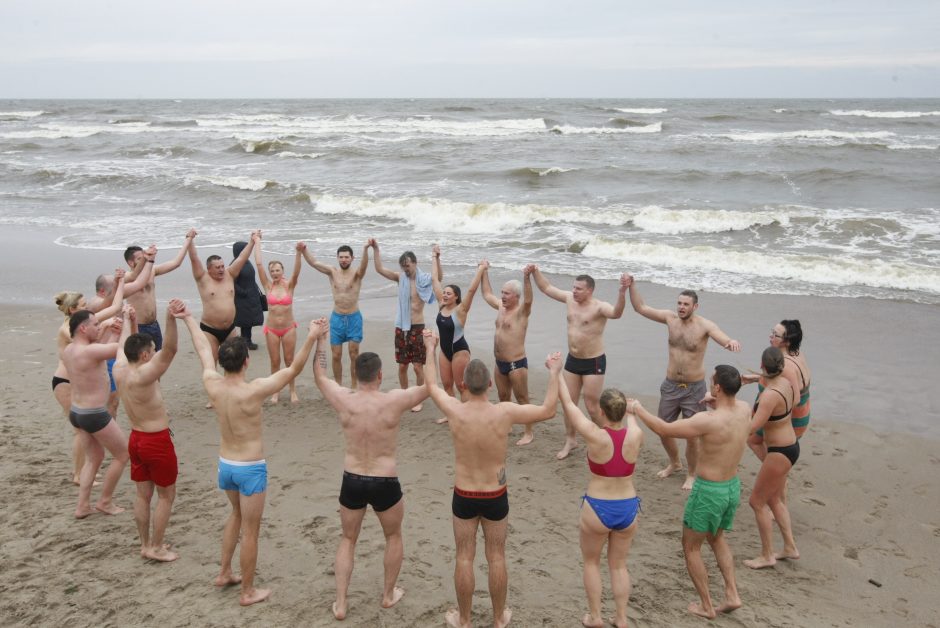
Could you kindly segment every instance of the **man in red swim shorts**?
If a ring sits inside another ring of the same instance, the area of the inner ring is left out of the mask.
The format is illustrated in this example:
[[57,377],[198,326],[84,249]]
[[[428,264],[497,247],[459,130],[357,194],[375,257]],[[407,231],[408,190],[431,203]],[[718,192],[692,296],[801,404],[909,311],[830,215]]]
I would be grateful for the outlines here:
[[[134,509],[134,515],[141,541],[141,554],[144,558],[165,562],[176,560],[179,556],[164,545],[163,540],[176,492],[175,488],[178,472],[177,459],[169,428],[169,421],[160,386],[160,378],[168,369],[177,351],[178,338],[175,314],[185,311],[185,303],[174,298],[168,306],[164,341],[161,349],[156,351],[154,338],[146,333],[129,333],[137,324],[125,325],[119,343],[123,350],[119,351],[113,371],[119,394],[132,426],[128,449],[131,465],[131,479],[137,483],[137,496]],[[150,532],[151,504],[155,486],[158,498],[153,517],[153,533]]]

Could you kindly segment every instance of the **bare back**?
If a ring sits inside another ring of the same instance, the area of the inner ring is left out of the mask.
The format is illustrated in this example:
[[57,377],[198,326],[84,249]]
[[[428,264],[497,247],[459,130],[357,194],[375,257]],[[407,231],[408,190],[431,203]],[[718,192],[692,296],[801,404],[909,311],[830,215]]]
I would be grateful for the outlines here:
[[204,378],[205,387],[216,412],[221,437],[220,456],[227,459],[237,461],[254,461],[263,459],[262,420],[261,405],[267,393],[253,382],[246,382],[234,375],[220,376],[216,373],[214,377],[208,376]]
[[71,342],[63,351],[63,362],[69,375],[71,386],[71,401],[73,406],[86,409],[97,408],[106,406],[110,395],[110,386],[106,363],[106,360],[115,357],[118,347],[118,343],[87,343]]
[[447,415],[455,449],[455,486],[468,491],[495,491],[506,485],[506,470],[507,438],[512,426],[512,421],[504,406],[516,406],[508,402],[492,404],[484,399],[472,398],[465,403],[448,405],[444,410]]
[[338,413],[346,444],[344,470],[356,474],[380,477],[397,477],[396,454],[401,415],[410,406],[411,396],[402,389],[385,392],[370,389],[354,391],[344,388],[332,400]]
[[696,467],[696,475],[702,479],[714,482],[721,482],[729,480],[737,475],[737,469],[745,449],[751,426],[751,409],[745,401],[735,400],[733,407],[721,407],[694,415],[691,419],[706,419],[710,424],[709,430],[699,436],[700,447],[698,463]]
[[580,304],[575,301],[573,296],[569,293],[566,300],[567,310],[567,328],[569,352],[574,358],[594,358],[604,353],[603,334],[608,317],[603,313],[604,306],[610,307],[609,305],[593,297]]

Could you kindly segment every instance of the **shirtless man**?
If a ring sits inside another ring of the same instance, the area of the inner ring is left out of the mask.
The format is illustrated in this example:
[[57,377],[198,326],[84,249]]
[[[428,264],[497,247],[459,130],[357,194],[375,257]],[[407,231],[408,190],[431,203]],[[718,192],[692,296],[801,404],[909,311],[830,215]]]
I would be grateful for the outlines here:
[[307,263],[320,272],[329,276],[334,300],[334,308],[329,321],[331,350],[332,354],[332,371],[337,384],[342,385],[342,345],[348,342],[348,352],[350,360],[350,380],[352,389],[357,388],[357,377],[355,365],[363,335],[363,321],[358,302],[362,281],[368,267],[368,259],[369,243],[364,246],[361,260],[358,269],[351,269],[354,257],[352,248],[347,245],[340,246],[337,251],[338,268],[317,261],[314,255],[310,252],[304,242],[301,251]]
[[[626,275],[621,275],[617,302],[613,305],[597,299],[593,296],[595,284],[594,279],[588,275],[580,275],[576,277],[571,291],[564,291],[552,285],[534,263],[525,267],[533,276],[540,291],[567,306],[567,333],[569,350],[564,369],[564,376],[573,402],[576,406],[583,391],[586,407],[591,418],[602,428],[605,423],[604,416],[600,408],[599,401],[604,385],[604,375],[606,371],[606,356],[603,343],[603,332],[608,319],[620,319],[625,308]],[[565,416],[566,442],[556,456],[560,460],[566,458],[576,445],[576,430]]]
[[193,243],[197,231],[190,229],[185,238],[184,243],[174,258],[170,261],[156,265],[154,258],[148,258],[140,246],[129,246],[124,253],[124,258],[131,270],[127,278],[127,282],[133,282],[140,273],[146,263],[153,263],[152,276],[146,282],[141,291],[135,295],[128,295],[128,302],[134,307],[137,314],[139,332],[149,334],[154,340],[156,351],[160,351],[163,343],[162,334],[157,317],[154,277],[171,272],[180,266],[188,251],[193,248]]
[[[182,301],[175,299],[170,302],[167,312],[165,343],[161,350],[156,350],[153,338],[146,332],[130,334],[132,325],[123,327],[119,345],[124,349],[119,351],[113,371],[124,406],[132,427],[128,445],[131,468],[131,479],[138,485],[134,514],[141,542],[141,557],[168,563],[179,557],[168,549],[163,540],[175,497],[178,472],[177,459],[169,427],[169,421],[160,386],[160,379],[169,367],[177,351],[177,327],[174,315],[186,310]],[[153,532],[150,534],[151,504],[155,485],[158,499],[153,518]]]
[[[667,422],[649,412],[636,400],[627,400],[628,408],[652,430],[661,436],[701,439],[701,449],[696,476],[684,513],[682,542],[688,571],[701,602],[690,602],[688,609],[692,614],[712,619],[719,612],[731,612],[742,605],[736,586],[733,554],[723,532],[731,529],[740,498],[740,484],[737,471],[750,431],[750,408],[746,402],[737,400],[735,396],[741,385],[740,373],[733,366],[718,365],[711,379],[711,388],[705,402],[714,409],[698,413],[683,421]],[[707,540],[712,549],[724,581],[724,602],[716,608],[712,604],[708,586],[708,573],[701,554],[702,543]]]
[[[528,365],[525,348],[526,333],[533,300],[530,269],[526,267],[523,272],[523,282],[516,280],[507,281],[503,286],[498,297],[493,293],[488,276],[489,262],[483,260],[484,272],[482,280],[482,290],[485,301],[498,312],[494,340],[494,352],[496,364],[495,381],[500,402],[508,402],[513,394],[517,403],[524,405],[529,404],[528,387]],[[534,438],[534,432],[531,423],[524,426],[524,434],[515,444],[520,446],[530,444]]]
[[[74,517],[81,519],[97,511],[112,515],[125,511],[113,503],[113,494],[128,458],[127,440],[117,422],[109,415],[105,406],[109,395],[109,382],[105,360],[116,357],[119,343],[99,343],[99,337],[105,330],[90,310],[80,310],[71,315],[69,325],[72,342],[62,351],[62,359],[71,379],[71,406],[68,420],[78,431],[86,460],[80,473],[78,502]],[[102,463],[105,448],[112,454],[112,460],[105,473],[101,494],[93,510],[90,503],[93,481]],[[126,327],[131,327],[128,320],[130,306],[124,306],[120,320]]]
[[403,596],[404,590],[396,585],[403,559],[403,545],[401,527],[404,511],[404,503],[396,466],[397,437],[402,413],[428,397],[426,386],[416,386],[403,390],[381,391],[382,375],[380,357],[369,351],[358,356],[354,365],[358,376],[359,388],[351,391],[326,376],[326,355],[324,338],[329,329],[325,319],[320,319],[316,332],[317,341],[313,363],[314,379],[324,397],[337,412],[346,442],[343,478],[339,496],[342,533],[335,560],[336,600],[331,608],[337,620],[345,619],[348,611],[347,593],[352,572],[356,545],[367,506],[371,505],[382,527],[386,542],[384,561],[384,585],[381,606],[386,609],[394,606]]
[[205,333],[214,359],[218,360],[219,347],[229,336],[235,328],[234,280],[250,257],[252,249],[261,239],[260,231],[253,231],[248,244],[227,269],[221,256],[212,255],[207,258],[205,268],[197,256],[196,247],[191,245],[188,248],[193,273],[202,303],[202,314],[199,328]]
[[506,570],[505,553],[509,511],[506,470],[507,438],[514,424],[530,424],[554,417],[558,398],[558,378],[561,367],[560,353],[551,354],[545,362],[550,374],[545,400],[541,405],[522,405],[510,402],[490,403],[487,396],[491,382],[488,369],[480,359],[471,360],[463,374],[469,397],[465,403],[451,397],[438,384],[435,370],[437,338],[430,330],[424,330],[424,340],[429,359],[426,364],[426,383],[431,398],[446,415],[454,443],[455,459],[455,483],[452,503],[453,523],[456,551],[455,584],[458,608],[449,610],[445,616],[446,623],[453,628],[469,628],[473,593],[475,585],[474,568],[477,529],[482,523],[489,576],[489,589],[493,610],[493,625],[499,628],[506,626],[511,618],[511,611],[506,605],[508,575]]
[[[632,275],[627,275],[631,303],[635,311],[648,319],[665,324],[668,329],[669,356],[666,377],[660,389],[661,396],[657,415],[667,422],[676,421],[680,414],[685,418],[703,410],[702,400],[706,393],[704,359],[709,337],[729,351],[740,352],[740,344],[726,335],[715,323],[696,314],[698,307],[698,295],[692,290],[683,290],[678,297],[676,311],[655,309],[645,304],[639,293]],[[674,438],[667,435],[660,438],[669,459],[667,466],[656,475],[660,478],[665,478],[682,469],[678,448]],[[682,490],[691,490],[696,472],[697,458],[697,438],[687,439],[686,450],[687,476],[682,486]]]
[[[253,585],[258,552],[258,539],[267,486],[267,467],[263,456],[262,405],[266,398],[288,385],[302,370],[313,346],[315,326],[311,321],[309,335],[291,365],[269,376],[248,381],[246,377],[249,359],[248,343],[241,336],[228,339],[219,347],[218,360],[224,371],[224,376],[215,370],[216,357],[209,342],[189,312],[185,309],[173,315],[185,321],[203,368],[203,384],[216,410],[221,439],[218,472],[219,488],[225,491],[232,508],[223,531],[221,568],[214,585],[222,587],[241,583],[240,605],[245,606],[265,601],[272,592],[268,589],[256,589]],[[231,561],[240,536],[241,537],[240,576],[233,575]]]
[[[408,250],[399,257],[400,272],[387,269],[382,264],[378,242],[372,237],[368,243],[374,249],[374,263],[376,271],[384,277],[398,284],[398,306],[395,325],[395,358],[398,365],[398,376],[401,389],[408,389],[408,365],[412,364],[416,378],[416,383],[419,387],[424,384],[424,367],[426,359],[425,345],[422,336],[424,328],[424,305],[435,301],[431,275],[418,269],[416,255]],[[416,413],[422,409],[423,404],[419,403],[411,409]]]

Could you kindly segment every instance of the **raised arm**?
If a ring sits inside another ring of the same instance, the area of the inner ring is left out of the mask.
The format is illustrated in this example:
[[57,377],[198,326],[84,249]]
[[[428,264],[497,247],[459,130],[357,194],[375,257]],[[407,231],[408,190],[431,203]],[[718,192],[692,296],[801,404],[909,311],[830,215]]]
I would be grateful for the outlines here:
[[599,429],[594,422],[587,418],[578,406],[572,399],[568,387],[563,377],[558,384],[559,391],[559,395],[564,414],[567,419],[584,438],[590,439],[594,434]]
[[385,268],[381,261],[379,243],[372,237],[369,242],[373,249],[374,257],[374,266],[377,273],[386,278],[392,281],[398,282],[399,278],[399,273]]
[[458,317],[461,321],[462,325],[466,323],[466,318],[476,293],[479,288],[485,269],[482,262],[478,266],[477,271],[469,286],[458,307]]
[[317,327],[311,327],[311,336],[315,336],[315,347],[312,365],[314,380],[321,393],[328,402],[335,407],[339,404],[342,396],[349,393],[349,389],[342,386],[328,376],[326,372],[327,356],[326,341],[329,331],[329,323],[324,317],[314,322]]
[[[123,349],[127,338],[132,334],[131,329],[132,325],[123,325],[118,340],[118,348],[116,356],[116,360],[112,370],[116,373],[118,369],[122,369],[128,365],[128,361]],[[136,314],[133,310],[133,306],[127,306],[130,310],[129,315],[131,318],[135,318]]]
[[491,307],[498,310],[501,304],[500,298],[495,295],[492,290],[488,274],[489,263],[484,260],[485,264],[481,281],[483,298]]
[[355,276],[360,280],[364,277],[366,273],[368,268],[369,252],[369,247],[368,243],[364,245],[359,267]]
[[438,337],[429,329],[425,328],[422,332],[426,350],[426,359],[424,371],[425,383],[429,395],[436,405],[446,414],[448,408],[453,404],[459,404],[460,402],[450,396],[438,385],[436,368],[437,360],[437,353]]
[[215,362],[209,342],[195,320],[186,308],[180,317],[186,326],[191,336],[194,349],[198,356],[203,367],[203,378],[204,382],[208,378],[219,378],[223,377],[215,370]]
[[701,412],[687,419],[668,423],[645,409],[637,399],[627,398],[627,410],[632,413],[638,418],[650,429],[658,435],[679,438],[690,438],[699,436],[707,432],[710,421],[710,415],[706,412]]
[[536,284],[540,291],[551,298],[566,304],[570,293],[562,290],[552,285],[549,281],[541,272],[537,265],[531,264],[526,267],[534,278]]
[[713,322],[709,320],[706,324],[706,330],[710,338],[727,350],[734,352],[740,352],[741,346],[738,341],[732,339],[726,334]]
[[526,317],[530,315],[534,297],[531,278],[531,272],[527,266],[523,271],[523,313]]
[[192,242],[188,249],[188,254],[190,259],[193,276],[197,284],[207,272],[202,262],[199,258],[195,244]]
[[500,407],[506,410],[508,416],[513,424],[530,424],[549,419],[555,416],[559,395],[559,387],[560,373],[562,366],[561,354],[556,352],[548,355],[545,364],[550,374],[546,395],[541,405],[526,404],[522,405],[510,402],[501,402]]
[[262,396],[269,396],[279,391],[286,386],[301,373],[310,354],[317,337],[315,335],[318,320],[323,320],[319,319],[310,322],[308,335],[303,344],[297,352],[291,365],[281,369],[269,376],[253,380],[252,385],[255,394]]
[[440,247],[436,243],[432,248],[432,270],[431,274],[433,291],[438,303],[442,303],[443,288],[442,287],[442,278],[443,276],[440,259]]
[[270,291],[271,287],[271,283],[265,268],[262,257],[262,247],[260,246],[255,247],[253,252],[255,265],[257,270],[257,273],[263,289],[266,293]]
[[142,257],[143,267],[139,269],[135,266],[136,277],[130,280],[130,273],[125,274],[124,298],[129,297],[143,289],[152,278],[155,270],[155,259],[157,251],[155,246],[151,245],[144,253]]
[[125,272],[123,269],[115,269],[115,285],[111,305],[101,310],[95,314],[96,319],[100,322],[118,314],[122,309],[123,305]]
[[166,314],[166,320],[162,347],[149,362],[140,369],[145,378],[152,382],[158,379],[167,371],[178,350],[178,335],[177,318],[183,318],[190,315],[185,303],[181,300],[174,298],[169,303]]
[[304,243],[298,242],[296,246],[296,252],[292,274],[289,280],[288,289],[292,294],[298,282],[301,271],[302,263],[301,265],[302,254],[301,247]]
[[257,230],[252,232],[248,244],[228,267],[228,272],[232,278],[237,278],[244,266],[250,258],[252,250],[255,246],[260,247],[261,233]]
[[299,244],[303,244],[302,254],[306,262],[315,269],[320,272],[327,275],[332,275],[333,267],[318,261],[315,256],[306,245],[306,243],[298,243]]
[[618,300],[612,305],[604,303],[601,309],[602,314],[609,319],[619,319],[622,315],[625,308],[625,295],[631,282],[627,279],[627,275],[622,274],[620,278],[618,294]]
[[174,259],[154,266],[154,276],[157,276],[168,273],[176,269],[181,265],[184,258],[196,235],[196,229],[190,229],[187,233],[183,244]]
[[635,312],[651,320],[666,324],[671,311],[667,310],[663,310],[655,309],[647,305],[639,293],[632,275],[626,274],[621,276],[626,278],[626,282],[629,290],[631,304]]

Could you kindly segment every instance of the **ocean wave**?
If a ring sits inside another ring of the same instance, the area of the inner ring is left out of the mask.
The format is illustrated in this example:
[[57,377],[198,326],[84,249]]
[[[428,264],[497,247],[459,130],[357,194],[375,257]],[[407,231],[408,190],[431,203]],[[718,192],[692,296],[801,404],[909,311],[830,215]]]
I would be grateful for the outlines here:
[[579,170],[578,168],[570,168],[554,167],[547,167],[549,168],[526,167],[514,169],[510,171],[510,174],[514,176],[527,178],[528,177],[536,177],[540,178],[552,175],[557,175]]
[[712,137],[744,142],[762,143],[793,140],[799,141],[812,140],[852,142],[857,142],[869,140],[891,140],[897,134],[887,131],[863,132],[849,132],[824,129],[816,129],[812,130],[803,130],[780,132],[749,132],[729,133],[705,135],[705,137]]
[[662,122],[658,122],[652,124],[641,126],[635,126],[623,128],[605,127],[579,127],[568,125],[556,125],[548,129],[554,133],[567,135],[570,134],[606,134],[629,133],[645,134],[646,133],[658,133],[662,131]]
[[327,194],[314,201],[318,213],[334,215],[349,215],[369,218],[398,220],[407,224],[417,231],[453,234],[468,234],[503,233],[544,223],[587,224],[606,226],[618,226],[627,224],[631,216],[626,212],[617,210],[598,212],[585,207],[566,207],[529,204],[519,205],[504,203],[471,203],[435,198],[395,198],[377,199],[357,197],[344,197]]
[[850,286],[932,292],[940,295],[940,269],[918,265],[888,262],[882,260],[831,256],[776,254],[771,255],[749,251],[739,251],[708,246],[678,246],[630,241],[614,241],[601,238],[592,238],[583,249],[584,256],[690,271],[715,271],[740,275],[785,280],[798,279],[803,282],[844,287]]
[[264,116],[265,120],[257,120],[250,116],[234,116],[196,120],[200,127],[222,130],[244,131],[245,127],[250,126],[261,132],[267,130],[279,135],[286,133],[301,134],[420,134],[465,137],[506,136],[546,131],[546,122],[541,118],[478,120],[472,121],[457,121],[437,119],[431,117],[385,118],[348,115],[343,117],[293,118],[278,116]]
[[5,139],[60,139],[83,138],[90,137],[99,133],[100,129],[92,127],[55,127],[51,128],[39,128],[28,130],[0,133],[0,138]]
[[187,182],[205,182],[224,187],[257,192],[276,185],[276,182],[264,179],[255,179],[245,176],[233,176],[229,177],[215,176],[195,176],[187,179]]
[[667,112],[668,108],[614,108],[611,110],[623,113],[632,114],[650,115],[655,114],[659,114]]
[[173,145],[175,146],[152,146],[136,148],[121,149],[120,154],[126,157],[138,158],[139,157],[180,157],[192,155],[198,152],[196,149],[186,146]]
[[882,111],[860,110],[832,110],[827,113],[837,116],[851,116],[871,118],[885,118],[894,119],[915,118],[935,116],[940,116],[940,111],[929,111],[925,112],[917,111]]
[[26,121],[46,114],[47,112],[40,110],[36,111],[0,111],[0,121]]
[[291,143],[280,139],[254,141],[254,140],[241,139],[237,144],[230,148],[230,150],[249,153],[262,154],[271,154],[280,152],[294,147]]
[[139,118],[119,118],[117,119],[110,119],[106,122],[109,124],[118,125],[142,125],[146,126],[150,124],[150,122],[146,120]]
[[325,153],[299,153],[291,151],[284,151],[276,153],[279,158],[315,159],[316,159],[325,155]]
[[776,224],[783,226],[789,225],[790,216],[785,210],[740,212],[726,210],[668,209],[657,206],[649,206],[641,209],[630,221],[645,232],[668,235],[674,235],[692,233],[717,233],[731,231],[738,231]]
[[710,122],[719,122],[736,120],[740,119],[740,116],[732,114],[712,114],[710,115],[703,116],[699,119]]
[[155,126],[176,128],[197,127],[198,125],[197,121],[192,119],[184,119],[182,120],[161,120],[153,121],[151,125]]
[[774,114],[775,113],[784,113],[788,112],[788,109],[786,108],[777,108],[773,109]]
[[609,125],[618,128],[639,127],[648,126],[648,123],[635,121],[627,118],[618,117],[614,118],[610,118],[607,123]]

